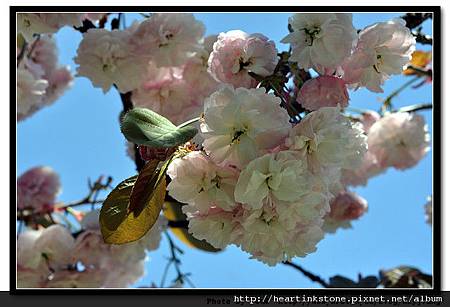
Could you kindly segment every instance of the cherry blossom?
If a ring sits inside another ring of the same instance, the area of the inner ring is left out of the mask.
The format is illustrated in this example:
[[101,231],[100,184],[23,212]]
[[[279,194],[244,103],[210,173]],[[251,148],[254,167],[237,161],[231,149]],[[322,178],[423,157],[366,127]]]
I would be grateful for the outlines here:
[[355,168],[360,165],[367,150],[367,146],[366,137],[363,132],[362,127],[359,123],[353,123],[341,114],[338,107],[323,107],[316,111],[310,113],[297,125],[292,129],[289,136],[286,140],[286,145],[292,150],[298,150],[302,156],[306,158],[311,171],[318,172],[322,166],[335,166],[345,168]]
[[217,81],[227,83],[236,87],[245,87],[247,88],[256,87],[258,82],[248,73],[250,72],[260,76],[268,76],[272,74],[277,63],[277,50],[273,41],[271,41],[263,35],[258,33],[254,34],[248,34],[239,30],[235,30],[224,33],[221,33],[215,43],[208,62],[209,70]]
[[290,202],[298,200],[310,190],[311,186],[308,178],[310,175],[307,170],[306,163],[299,159],[297,152],[282,151],[276,154],[267,154],[252,161],[242,170],[238,180],[235,192],[235,197],[237,201],[243,204],[247,204],[254,209],[260,209],[265,202],[272,203],[276,203],[279,201],[286,201]]
[[388,113],[373,125],[370,130],[368,136],[368,145],[370,150],[377,159],[381,167],[386,167],[390,166],[401,170],[409,168],[417,164],[429,150],[429,145],[430,137],[428,133],[424,118],[420,115],[404,112]]
[[349,97],[345,83],[342,79],[332,76],[319,76],[319,77],[306,81],[301,87],[297,97],[297,102],[307,109],[312,111],[324,107],[335,107],[339,105],[344,108],[348,105]]
[[234,89],[228,86],[224,86],[205,100],[204,113],[200,127],[204,140],[203,145],[206,151],[213,161],[220,163],[225,162],[239,167],[249,162],[260,154],[261,150],[273,148],[282,143],[289,132],[289,117],[286,111],[279,107],[280,99],[271,94],[266,94],[264,89],[250,89],[240,88]]
[[57,32],[61,28],[66,25],[75,26],[81,26],[83,17],[84,14],[78,13],[18,13],[17,16],[17,28],[18,32],[22,34],[27,41],[31,41],[34,34],[53,33]]
[[17,116],[19,121],[26,119],[44,107],[52,104],[72,85],[73,77],[69,67],[65,66],[60,66],[58,62],[58,54],[56,44],[54,38],[49,35],[42,35],[32,42],[32,47],[29,47],[24,50],[27,55],[20,62],[18,71],[17,80],[18,97],[17,102]]
[[20,176],[17,181],[17,196],[18,200],[17,207],[20,209],[28,209],[35,210],[39,212],[51,210],[56,201],[56,197],[60,194],[61,190],[59,177],[50,167],[36,167],[29,170]]
[[412,54],[415,49],[415,39],[410,30],[405,26],[406,22],[403,19],[397,18],[390,21],[377,23],[362,30],[359,34],[358,42],[352,55],[346,59],[342,66],[344,73],[344,78],[347,83],[357,88],[363,86],[374,92],[383,92],[381,85],[392,75],[401,73],[411,58]]
[[203,24],[194,18],[193,14],[183,13],[154,13],[147,19],[141,22],[136,28],[131,37],[130,42],[133,52],[139,55],[147,57],[155,63],[158,67],[165,66],[179,66],[183,64],[197,52],[202,49],[201,42],[205,29]]
[[298,13],[289,18],[289,24],[292,30],[290,34],[283,38],[282,43],[291,43],[292,53],[290,60],[297,62],[300,68],[306,69],[313,68],[321,68],[320,70],[327,68],[335,68],[339,66],[346,57],[350,56],[353,45],[356,38],[356,31],[352,24],[352,15],[341,13]]
[[337,194],[330,204],[330,212],[326,215],[323,227],[324,231],[328,233],[335,233],[338,228],[351,228],[351,221],[360,218],[367,210],[368,206],[366,200],[354,193],[349,191],[344,190]]
[[77,55],[73,60],[78,64],[77,71],[77,76],[84,76],[90,79],[94,86],[101,88],[106,93],[114,84],[120,92],[127,92],[137,88],[142,80],[145,72],[146,62],[144,58],[134,56],[131,52],[129,42],[131,34],[127,31],[120,31],[116,30],[110,31],[103,29],[91,29],[85,33],[77,51]]

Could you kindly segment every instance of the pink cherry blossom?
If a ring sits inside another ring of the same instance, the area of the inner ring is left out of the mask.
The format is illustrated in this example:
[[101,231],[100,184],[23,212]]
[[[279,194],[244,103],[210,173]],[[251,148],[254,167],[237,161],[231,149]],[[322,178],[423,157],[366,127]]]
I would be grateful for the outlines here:
[[45,94],[44,100],[47,105],[52,103],[56,101],[60,97],[72,86],[74,78],[72,73],[69,67],[59,67],[51,72],[48,78],[49,83]]
[[81,26],[83,17],[84,14],[80,13],[17,13],[17,26],[18,32],[22,34],[27,41],[33,41],[33,34],[53,33],[57,32],[61,28],[66,25],[75,26]]
[[313,68],[321,72],[329,69],[333,70],[342,63],[344,59],[350,55],[356,36],[356,31],[352,24],[352,15],[340,13],[298,13],[289,18],[289,24],[292,30],[281,42],[291,44],[292,52],[290,59],[292,61],[298,62],[299,67],[305,69]]
[[342,108],[348,106],[349,96],[345,83],[342,79],[332,76],[319,76],[319,77],[306,81],[301,88],[297,97],[297,102],[299,103],[308,110],[316,110],[322,107],[335,107],[339,104]]
[[85,33],[77,51],[77,55],[73,60],[78,64],[77,75],[89,78],[95,87],[100,87],[105,93],[109,90],[111,86],[116,85],[119,91],[123,93],[137,88],[141,82],[145,72],[147,62],[144,58],[138,57],[131,53],[129,42],[130,38],[130,31],[120,31],[116,30],[110,31],[103,29],[91,29]]
[[141,84],[132,94],[132,101],[137,106],[148,108],[164,116],[176,124],[180,124],[188,120],[199,116],[201,111],[202,100],[198,100],[196,96],[191,95],[192,90],[187,82],[183,78],[183,72],[182,68],[176,67],[170,67],[158,68],[151,62],[147,68],[147,73]]
[[131,38],[130,43],[133,52],[141,56],[146,56],[159,67],[164,66],[179,66],[183,64],[197,52],[202,49],[201,42],[205,29],[203,24],[194,18],[193,14],[183,13],[154,13],[148,18],[136,26]]
[[417,164],[425,155],[429,150],[429,144],[430,138],[424,118],[420,115],[404,112],[397,112],[386,115],[375,123],[371,128],[368,135],[368,143],[370,150],[377,159],[379,164],[383,167],[393,166],[394,168],[403,170],[411,167]]
[[367,211],[367,201],[353,192],[343,191],[338,194],[331,202],[330,206],[331,210],[328,216],[333,219],[342,221],[343,220],[353,220],[357,219]]
[[249,75],[250,72],[260,76],[267,76],[272,74],[277,63],[277,50],[273,41],[261,34],[248,34],[239,30],[235,30],[219,34],[217,41],[214,44],[214,49],[209,58],[209,70],[216,80],[233,85],[235,87],[244,87],[248,88],[255,87],[258,83],[254,78]]
[[378,121],[381,117],[379,113],[378,112],[369,110],[363,113],[360,119],[361,124],[362,122],[363,128],[366,134],[370,131],[370,129],[374,123]]
[[29,170],[20,176],[17,181],[17,196],[18,200],[17,207],[20,209],[29,209],[39,211],[44,211],[51,210],[56,201],[56,198],[61,191],[59,177],[50,167],[36,167]]
[[22,66],[17,69],[17,120],[20,121],[30,116],[34,113],[41,108],[45,93],[48,86],[48,81],[40,78],[36,78],[31,71]]
[[330,233],[334,233],[339,228],[350,228],[351,226],[350,222],[359,218],[368,210],[367,201],[355,193],[348,191],[344,190],[336,195],[335,198],[331,201],[330,206],[331,210],[330,211],[325,218],[325,221],[323,227],[326,232]]
[[365,87],[371,91],[376,92],[383,92],[381,86],[392,74],[400,74],[411,58],[412,54],[415,49],[415,39],[410,30],[405,26],[406,22],[403,19],[397,18],[390,21],[377,23],[362,30],[359,34],[358,42],[352,55],[346,59],[342,66],[346,83],[350,84],[354,87]]
[[370,150],[370,145],[368,150],[365,154],[362,163],[359,167],[351,169],[343,169],[342,172],[341,181],[344,186],[366,186],[369,179],[382,173],[386,171],[386,167],[381,166],[376,157]]

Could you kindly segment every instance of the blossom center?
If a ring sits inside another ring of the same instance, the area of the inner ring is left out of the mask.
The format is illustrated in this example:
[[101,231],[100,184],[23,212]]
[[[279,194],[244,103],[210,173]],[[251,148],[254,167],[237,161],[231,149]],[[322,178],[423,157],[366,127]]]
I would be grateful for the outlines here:
[[306,35],[305,42],[306,44],[307,42],[308,46],[312,46],[313,44],[314,39],[316,39],[320,33],[321,32],[321,28],[318,26],[314,26],[311,28],[305,28],[303,29]]
[[241,136],[247,133],[248,128],[245,125],[242,129],[236,130],[234,131],[233,136],[231,142],[237,144],[241,141],[240,140]]
[[251,59],[245,60],[241,58],[239,60],[239,71],[245,70],[248,66],[252,65]]
[[376,57],[376,64],[373,65],[373,67],[377,73],[380,73],[380,67],[383,63],[383,58],[381,54],[377,54]]
[[162,41],[158,46],[159,48],[164,47],[169,45],[169,42],[172,38],[173,40],[174,34],[169,32],[165,32],[162,36]]

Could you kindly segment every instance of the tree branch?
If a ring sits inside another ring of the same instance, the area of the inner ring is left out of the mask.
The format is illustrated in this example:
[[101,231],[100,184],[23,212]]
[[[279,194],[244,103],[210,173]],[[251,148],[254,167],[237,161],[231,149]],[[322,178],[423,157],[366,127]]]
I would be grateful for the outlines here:
[[23,45],[18,56],[17,57],[17,67],[19,67],[20,63],[24,57],[26,53],[26,50],[28,46],[28,43],[25,41],[23,44]]
[[[119,94],[122,102],[123,108],[123,110],[121,116],[121,120],[123,115],[127,112],[133,109],[133,103],[131,99],[132,93],[133,92],[121,93],[118,91]],[[134,159],[137,171],[140,172],[144,166],[145,165],[145,161],[141,158],[139,151],[138,145],[134,143]],[[115,85],[116,89],[118,88]]]
[[299,265],[293,263],[289,261],[284,261],[283,264],[294,268],[299,271],[306,277],[312,281],[318,283],[324,287],[324,288],[328,288],[331,286],[319,276],[312,273],[304,269]]
[[192,282],[188,277],[191,273],[182,273],[180,266],[182,261],[178,258],[177,254],[183,254],[184,252],[177,246],[175,244],[171,237],[166,230],[164,233],[165,234],[169,244],[171,256],[168,260],[169,260],[168,264],[166,266],[161,282],[161,287],[164,287],[165,281],[170,265],[173,264],[175,268],[177,275],[176,279],[174,280],[175,284],[176,282],[180,282],[182,285],[185,281],[188,282],[191,287],[195,287],[194,286]]
[[408,13],[403,16],[400,17],[406,21],[406,27],[410,28],[408,29],[413,29],[419,26],[428,19],[431,19],[432,17],[432,13]]
[[103,176],[100,176],[92,185],[89,179],[88,182],[89,192],[87,196],[80,200],[65,204],[63,206],[55,207],[57,209],[62,210],[66,210],[69,208],[87,204],[95,205],[96,204],[102,203],[105,201],[103,200],[99,200],[97,199],[98,195],[101,190],[107,190],[105,189],[111,188],[112,177],[107,177],[106,182],[102,183],[103,180]]
[[421,33],[423,32],[418,31],[416,32],[412,32],[413,36],[415,36],[416,42],[426,45],[432,45],[432,37],[428,35]]
[[400,109],[393,111],[394,112],[414,112],[424,110],[429,110],[433,108],[432,104],[430,103],[424,103],[420,104],[416,104],[400,108]]

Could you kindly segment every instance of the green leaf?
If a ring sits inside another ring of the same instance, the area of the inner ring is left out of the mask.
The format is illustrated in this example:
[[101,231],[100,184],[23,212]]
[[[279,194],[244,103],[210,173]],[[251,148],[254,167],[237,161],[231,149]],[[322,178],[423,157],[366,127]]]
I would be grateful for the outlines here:
[[[164,178],[157,181],[157,184],[145,190],[145,199],[140,200],[138,205],[133,210],[130,210],[130,198],[135,185],[140,176],[134,176],[120,183],[108,196],[104,203],[100,212],[100,223],[102,235],[106,243],[113,244],[123,244],[135,241],[143,237],[151,228],[155,223],[159,215],[163,205],[166,192],[166,183],[164,175],[161,175],[162,172],[156,172],[158,177]],[[141,180],[143,180],[147,176],[141,176]]]
[[[189,247],[198,249],[203,251],[210,252],[218,252],[222,250],[214,247],[204,240],[199,240],[194,237],[190,234],[186,228],[178,228],[171,227],[170,229],[173,234],[181,241]],[[181,221],[186,221],[187,219],[186,215],[182,211],[182,204],[178,202],[174,201],[165,201],[163,212],[165,217],[170,221],[180,222]]]
[[143,108],[134,108],[125,114],[121,123],[121,130],[127,140],[136,144],[159,148],[165,148],[178,146],[192,139],[198,132],[196,128],[188,125],[178,127],[164,117],[153,111]]
[[101,209],[100,214],[100,225],[111,231],[115,231],[126,218],[129,201],[129,197],[138,176],[136,175],[125,180],[120,183],[116,187],[107,197]]

